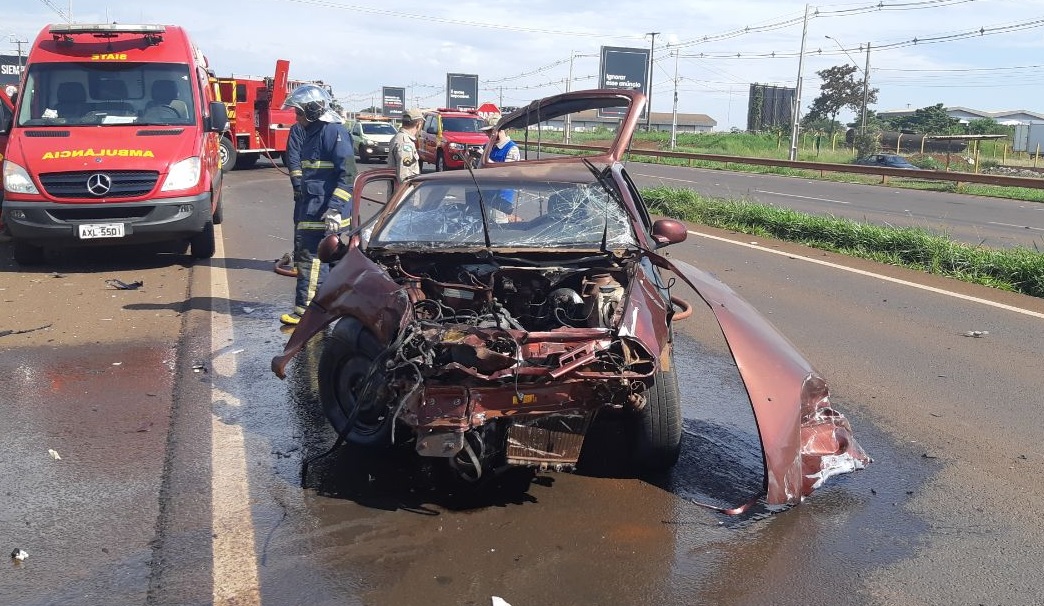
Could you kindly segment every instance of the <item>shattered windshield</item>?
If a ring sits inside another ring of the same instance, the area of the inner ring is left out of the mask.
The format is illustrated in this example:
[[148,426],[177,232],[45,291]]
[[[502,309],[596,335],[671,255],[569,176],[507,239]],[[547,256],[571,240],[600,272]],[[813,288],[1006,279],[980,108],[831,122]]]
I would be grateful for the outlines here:
[[482,205],[477,186],[471,181],[449,182],[442,180],[423,182],[413,189],[372,237],[370,246],[427,248],[484,247],[487,230],[491,247],[514,248],[601,248],[603,239],[608,250],[635,246],[636,242],[626,210],[599,183],[537,182],[484,184],[481,189]]

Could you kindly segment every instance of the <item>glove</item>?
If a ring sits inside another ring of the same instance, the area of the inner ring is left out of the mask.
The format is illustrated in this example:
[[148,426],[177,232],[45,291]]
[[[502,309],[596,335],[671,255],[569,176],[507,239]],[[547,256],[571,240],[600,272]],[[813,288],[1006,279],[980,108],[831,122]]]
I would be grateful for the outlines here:
[[293,200],[295,204],[301,202],[303,195],[302,191],[298,188],[293,188]]
[[333,209],[328,209],[325,214],[324,212],[323,219],[326,225],[326,234],[328,235],[340,232],[342,218],[339,212]]

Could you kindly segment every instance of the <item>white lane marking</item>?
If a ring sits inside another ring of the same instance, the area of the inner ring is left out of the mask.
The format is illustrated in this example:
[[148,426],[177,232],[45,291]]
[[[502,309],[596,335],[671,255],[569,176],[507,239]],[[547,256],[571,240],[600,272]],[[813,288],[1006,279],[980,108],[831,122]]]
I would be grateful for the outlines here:
[[[243,429],[236,423],[227,423],[216,414],[212,414],[211,444],[212,526],[213,605],[218,606],[255,606],[261,604],[259,579]],[[219,226],[215,226],[216,251],[211,268],[211,295],[213,302],[211,343],[212,407],[238,408],[243,404],[228,390],[236,373],[236,351],[229,348],[234,337],[229,298],[227,273],[224,263],[223,237]]]
[[788,257],[885,281],[907,286],[926,291],[993,307],[1033,317],[1044,319],[1044,313],[1037,312],[1008,305],[916,283],[821,260],[807,257],[784,251],[777,250],[757,245],[737,241],[691,230],[687,230],[689,234],[741,246],[760,251]]
[[764,193],[772,195],[818,201],[847,205],[851,203],[850,202],[833,199],[823,198],[786,193],[755,189],[753,192],[758,193]]
[[700,183],[694,180],[677,178],[665,177],[657,175],[646,174],[640,173],[629,173],[633,176],[638,177],[645,177],[662,180],[683,182],[684,183]]
[[989,224],[1008,227],[1021,228],[1038,231],[1044,231],[1044,228],[1032,227],[1032,226],[1009,224],[1005,223],[993,222],[986,222]]

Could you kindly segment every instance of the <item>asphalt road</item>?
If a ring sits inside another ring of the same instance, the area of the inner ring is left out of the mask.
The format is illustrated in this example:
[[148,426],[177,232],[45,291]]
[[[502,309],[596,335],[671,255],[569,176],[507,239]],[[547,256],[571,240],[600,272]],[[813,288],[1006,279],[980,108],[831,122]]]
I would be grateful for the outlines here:
[[[273,261],[291,247],[288,180],[273,166],[229,173],[219,255],[196,265],[184,256],[93,251],[53,258],[47,265],[26,272],[11,262],[8,244],[0,246],[0,427],[0,549],[25,548],[29,558],[0,567],[0,604],[487,604],[496,595],[513,604],[1031,604],[1039,601],[1044,551],[1041,421],[1044,301],[700,227],[670,254],[715,272],[768,316],[831,381],[834,405],[846,413],[874,462],[866,471],[839,478],[790,511],[729,518],[693,503],[740,500],[761,483],[755,431],[722,340],[705,310],[679,324],[679,365],[686,416],[682,460],[669,477],[658,482],[575,474],[511,474],[480,495],[448,489],[407,453],[378,461],[347,449],[313,465],[304,490],[298,482],[301,461],[333,443],[314,392],[318,341],[298,357],[284,383],[270,374],[267,363],[287,339],[276,318],[292,303],[292,280],[272,272]],[[144,282],[138,290],[111,290],[108,278]],[[856,193],[867,202],[893,190],[863,186]],[[692,171],[676,178],[705,183],[713,171]],[[960,208],[976,206],[981,199],[963,196]],[[632,174],[664,170],[632,164]]]
[[722,198],[744,200],[790,208],[804,213],[845,218],[880,225],[924,228],[970,244],[996,248],[1019,246],[1044,250],[1044,204],[1040,203],[891,187],[886,185],[873,186],[802,179],[771,175],[632,163],[628,170],[639,187],[661,186],[693,189],[705,195]]

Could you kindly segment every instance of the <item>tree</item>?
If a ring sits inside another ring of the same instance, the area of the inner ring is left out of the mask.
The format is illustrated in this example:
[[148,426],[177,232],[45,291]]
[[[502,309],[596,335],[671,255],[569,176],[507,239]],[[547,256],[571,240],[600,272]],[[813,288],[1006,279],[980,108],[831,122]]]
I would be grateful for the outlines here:
[[1002,125],[992,118],[987,117],[973,120],[969,122],[967,126],[969,134],[999,134],[1008,135],[1012,134],[1013,128],[1009,126]]
[[914,115],[892,118],[891,123],[893,128],[923,134],[959,134],[963,132],[959,119],[951,117],[947,114],[942,102],[932,106],[928,106],[915,110]]
[[[808,117],[810,120],[825,119],[836,123],[837,116],[843,108],[848,108],[858,113],[863,110],[864,96],[863,92],[864,80],[855,80],[854,75],[858,69],[855,65],[840,65],[816,72],[822,80],[820,95],[815,99],[809,109]],[[878,89],[868,89],[866,97],[866,105],[876,103]]]

